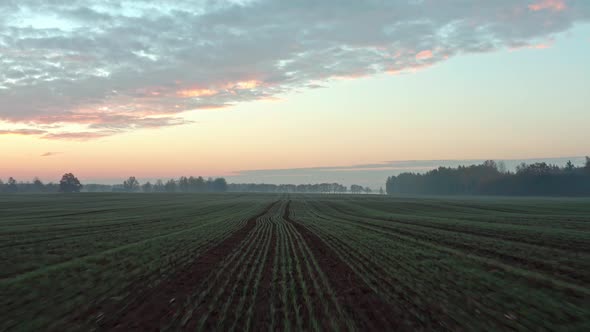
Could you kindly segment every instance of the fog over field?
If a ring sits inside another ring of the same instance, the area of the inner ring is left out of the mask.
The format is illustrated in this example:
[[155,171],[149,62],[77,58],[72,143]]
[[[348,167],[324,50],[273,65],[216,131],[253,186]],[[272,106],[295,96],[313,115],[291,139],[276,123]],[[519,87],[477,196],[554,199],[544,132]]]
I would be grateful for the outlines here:
[[[346,185],[357,184],[369,187],[373,189],[379,189],[383,184],[383,180],[389,176],[407,172],[413,172],[422,173],[441,166],[450,167],[464,166],[481,163],[486,160],[475,160],[432,160],[410,161],[395,161],[371,164],[346,166],[285,169],[240,171],[235,175],[226,176],[227,181],[238,183],[258,183],[281,184],[287,183],[298,184],[328,182],[336,182]],[[565,157],[561,158],[546,158],[511,160],[495,160],[504,162],[507,170],[514,171],[517,165],[524,163],[530,164],[540,162],[562,166],[569,161],[578,166],[584,165],[585,157]]]
[[[441,166],[446,167],[454,167],[480,164],[487,159],[472,159],[468,160],[422,160],[392,161],[380,163],[326,167],[318,167],[279,169],[240,170],[226,174],[217,174],[212,176],[223,176],[231,183],[256,183],[279,184],[303,184],[327,182],[331,183],[336,182],[348,186],[355,184],[366,186],[376,190],[383,186],[387,177],[407,172],[423,173]],[[548,164],[555,164],[561,167],[570,161],[577,166],[583,166],[586,158],[582,156],[573,156],[571,157],[524,159],[514,159],[508,160],[496,159],[497,162],[504,162],[507,171],[514,171],[519,164],[524,163],[530,164],[544,161]],[[120,184],[128,175],[123,173],[120,178],[81,178],[82,182],[104,184]],[[137,177],[141,182],[157,180],[159,178],[143,177]],[[169,178],[177,177],[177,174],[171,174]],[[49,181],[53,179],[45,179]]]

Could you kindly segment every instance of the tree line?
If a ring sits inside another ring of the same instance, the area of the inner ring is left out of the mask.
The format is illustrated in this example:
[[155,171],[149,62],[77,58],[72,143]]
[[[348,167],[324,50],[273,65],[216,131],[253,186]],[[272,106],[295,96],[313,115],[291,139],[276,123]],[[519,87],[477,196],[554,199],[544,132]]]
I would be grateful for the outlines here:
[[75,192],[79,192],[83,187],[79,180],[71,173],[65,173],[57,184],[52,182],[45,184],[39,178],[35,178],[30,182],[20,182],[12,177],[8,178],[6,182],[5,182],[0,179],[0,193],[15,193],[20,192],[27,193],[39,193],[62,192],[68,193]]
[[211,178],[205,179],[202,177],[187,177],[183,176],[177,179],[170,179],[166,181],[158,180],[152,183],[148,181],[142,184],[134,177],[132,176],[120,184],[109,185],[105,184],[90,184],[82,185],[78,179],[71,172],[63,175],[59,183],[43,183],[40,179],[35,178],[30,182],[20,182],[11,177],[5,182],[0,179],[0,193],[40,193],[63,192],[78,192],[82,191],[89,192],[223,192],[227,191],[227,181],[223,178]]
[[120,184],[109,185],[101,184],[89,184],[85,185],[84,191],[89,192],[129,192],[160,193],[174,193],[178,192],[182,193],[217,192],[226,192],[228,187],[225,178],[210,178],[206,179],[201,176],[196,177],[192,176],[188,177],[182,176],[177,179],[164,180],[159,179],[153,182],[149,181],[141,184],[135,176],[131,176]]
[[479,165],[461,166],[457,168],[440,167],[422,174],[418,173],[403,173],[397,176],[390,176],[386,182],[386,193],[391,194],[397,193],[404,194],[454,195],[511,195],[530,196],[534,195],[543,196],[590,196],[590,158],[586,157],[585,165],[577,167],[569,160],[563,167],[543,162],[530,164],[523,163],[518,166],[514,172],[508,171],[502,162],[498,163],[490,159]]
[[191,177],[182,176],[178,179],[158,180],[151,182],[140,183],[136,177],[132,176],[119,184],[88,184],[82,185],[78,179],[71,173],[66,173],[58,183],[44,183],[37,178],[30,182],[20,182],[11,177],[4,183],[0,178],[0,193],[40,193],[63,192],[129,192],[162,193],[184,192],[188,193],[211,192],[249,192],[272,193],[340,193],[367,194],[372,192],[371,188],[358,185],[352,185],[348,187],[338,183],[302,184],[298,185],[292,184],[259,184],[255,183],[239,184],[228,184],[225,178],[208,178],[189,176]]
[[131,176],[121,184],[112,186],[110,191],[121,192],[143,192],[147,193],[154,192],[166,192],[170,193],[177,192],[191,192],[195,193],[200,192],[226,192],[228,187],[225,178],[211,178],[205,179],[200,176],[196,177],[192,176],[189,177],[183,176],[177,179],[170,179],[165,182],[159,179],[152,183],[149,181],[141,184],[135,177]]
[[326,194],[330,193],[334,194],[339,193],[348,193],[348,192],[356,194],[367,193],[371,193],[372,191],[369,187],[365,187],[358,185],[351,185],[350,189],[349,191],[348,187],[338,183],[301,184],[300,185],[290,184],[267,184],[246,183],[242,184],[230,184],[228,187],[228,191],[237,192],[250,192],[273,193],[322,193]]

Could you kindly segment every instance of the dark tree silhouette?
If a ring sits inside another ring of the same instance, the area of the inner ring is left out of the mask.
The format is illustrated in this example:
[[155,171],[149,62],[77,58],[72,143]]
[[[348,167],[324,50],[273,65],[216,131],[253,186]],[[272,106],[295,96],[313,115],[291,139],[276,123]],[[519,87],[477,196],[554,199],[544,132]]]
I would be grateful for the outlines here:
[[169,179],[164,186],[166,192],[176,192],[177,186],[177,182],[173,179]]
[[148,193],[153,191],[153,186],[149,181],[147,182],[140,187],[142,187],[142,191]]
[[82,185],[78,179],[71,173],[67,173],[62,176],[62,178],[59,184],[59,191],[62,192],[67,193],[78,192],[82,189]]
[[152,190],[155,192],[164,192],[165,190],[165,186],[162,180],[158,179],[155,183]]
[[17,183],[15,179],[11,177],[10,177],[7,182],[6,187],[6,191],[10,193],[14,193],[18,191]]
[[41,192],[45,191],[45,186],[39,178],[34,178],[32,186],[33,186],[33,191],[37,192]]
[[212,185],[213,191],[218,192],[223,192],[227,191],[227,183],[225,179],[223,178],[215,178],[217,179],[213,180]]
[[359,194],[363,192],[365,188],[359,185],[353,185],[355,184],[351,185],[350,190],[353,194]]
[[125,180],[123,184],[123,187],[125,191],[132,192],[138,191],[140,187],[140,185],[137,179],[133,176],[132,176],[127,179],[129,180]]
[[590,159],[587,158],[585,167],[575,167],[570,161],[563,168],[543,162],[530,164],[523,163],[517,166],[515,173],[509,172],[501,172],[498,168],[498,164],[492,161],[487,161],[480,165],[462,166],[455,168],[440,167],[422,174],[412,173],[403,173],[397,176],[392,176],[387,179],[386,188],[387,193],[442,195],[534,195],[557,196],[590,196]]

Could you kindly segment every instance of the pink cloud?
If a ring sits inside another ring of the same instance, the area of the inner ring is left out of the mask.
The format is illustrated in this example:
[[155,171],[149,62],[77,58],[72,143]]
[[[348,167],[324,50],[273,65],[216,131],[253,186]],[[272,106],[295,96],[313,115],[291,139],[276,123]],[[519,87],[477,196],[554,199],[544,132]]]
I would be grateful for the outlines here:
[[[449,6],[440,1],[404,1],[391,5],[387,2],[367,8],[344,6],[332,12],[328,21],[319,11],[298,21],[300,7],[287,1],[273,6],[255,1],[236,12],[231,8],[196,16],[180,15],[173,21],[168,20],[167,12],[154,7],[145,18],[148,25],[156,17],[163,17],[161,32],[176,36],[179,47],[170,47],[165,38],[156,38],[151,33],[160,33],[159,29],[133,29],[142,24],[133,21],[130,29],[121,28],[132,21],[116,16],[111,18],[116,24],[106,20],[86,23],[97,24],[96,29],[75,31],[58,37],[30,27],[21,31],[15,27],[4,44],[0,46],[0,55],[9,59],[5,82],[0,82],[0,121],[11,124],[0,135],[47,135],[47,139],[82,137],[104,137],[106,129],[112,134],[142,129],[177,125],[189,122],[182,120],[183,113],[200,109],[219,109],[254,100],[272,100],[273,96],[306,88],[317,88],[330,81],[362,78],[386,71],[391,74],[416,72],[456,55],[495,51],[508,48],[546,49],[552,46],[546,39],[570,28],[575,22],[588,20],[588,10],[582,3],[590,0],[531,0],[516,2],[491,0],[484,6]],[[117,50],[112,40],[130,41],[130,45],[141,45],[145,39],[153,42],[149,51]],[[175,29],[194,24],[202,19],[205,24],[218,24],[219,29]],[[268,22],[289,22],[284,29],[275,29]],[[47,15],[61,15],[60,9],[47,7]],[[89,133],[83,135],[71,134],[71,124],[79,125],[75,130]],[[252,13],[263,15],[261,20],[249,20]],[[235,31],[243,31],[248,38],[236,38]],[[20,132],[18,128],[36,128]],[[322,4],[322,8],[330,8],[331,4]]]
[[11,130],[0,130],[0,135],[19,135],[23,136],[40,135],[47,133],[43,130],[33,129],[15,129]]
[[528,8],[532,11],[548,10],[555,11],[561,11],[566,9],[567,7],[565,0],[542,0],[540,1],[529,5]]
[[69,132],[53,133],[49,133],[41,137],[44,139],[51,140],[66,140],[81,141],[85,141],[111,136],[119,132],[115,131],[105,131],[101,132]]
[[[188,124],[194,122],[181,117],[167,116],[163,116],[156,114],[129,113],[100,110],[92,110],[80,110],[76,112],[68,112],[63,114],[32,119],[27,122],[30,125],[36,125],[38,129],[24,128],[10,129],[0,130],[0,135],[37,136],[42,139],[55,140],[67,140],[84,141],[106,137],[138,129],[150,129]],[[58,131],[67,124],[85,124],[88,131],[80,132]],[[206,105],[202,108],[223,107],[225,105]],[[44,124],[56,124],[60,124],[56,126],[48,126]],[[48,153],[42,156],[50,156]]]
[[206,96],[212,96],[218,93],[216,90],[208,89],[187,89],[185,90],[181,90],[177,92],[177,95],[184,98],[192,98]]
[[534,44],[523,44],[525,43],[513,45],[508,49],[511,51],[516,51],[524,49],[535,49],[539,50],[552,48],[555,42],[554,40],[546,40],[548,41],[541,42]]
[[430,50],[425,50],[416,54],[416,59],[419,60],[424,60],[429,59],[433,57],[433,52]]
[[400,69],[396,68],[391,68],[386,70],[386,73],[392,75],[398,75],[410,73],[415,73],[422,70],[432,67],[434,65],[431,63],[426,63],[422,64],[417,64],[412,66],[408,68],[404,68]]

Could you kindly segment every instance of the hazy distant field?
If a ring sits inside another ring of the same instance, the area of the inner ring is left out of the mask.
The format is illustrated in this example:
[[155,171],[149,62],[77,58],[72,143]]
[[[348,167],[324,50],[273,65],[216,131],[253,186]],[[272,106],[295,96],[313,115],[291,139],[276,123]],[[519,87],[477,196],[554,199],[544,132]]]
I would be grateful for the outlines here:
[[447,330],[590,330],[590,199],[458,198],[407,198],[370,195],[156,194],[82,194],[74,195],[22,195],[0,196],[0,313],[0,330],[128,329],[209,330],[411,330],[424,329]]

